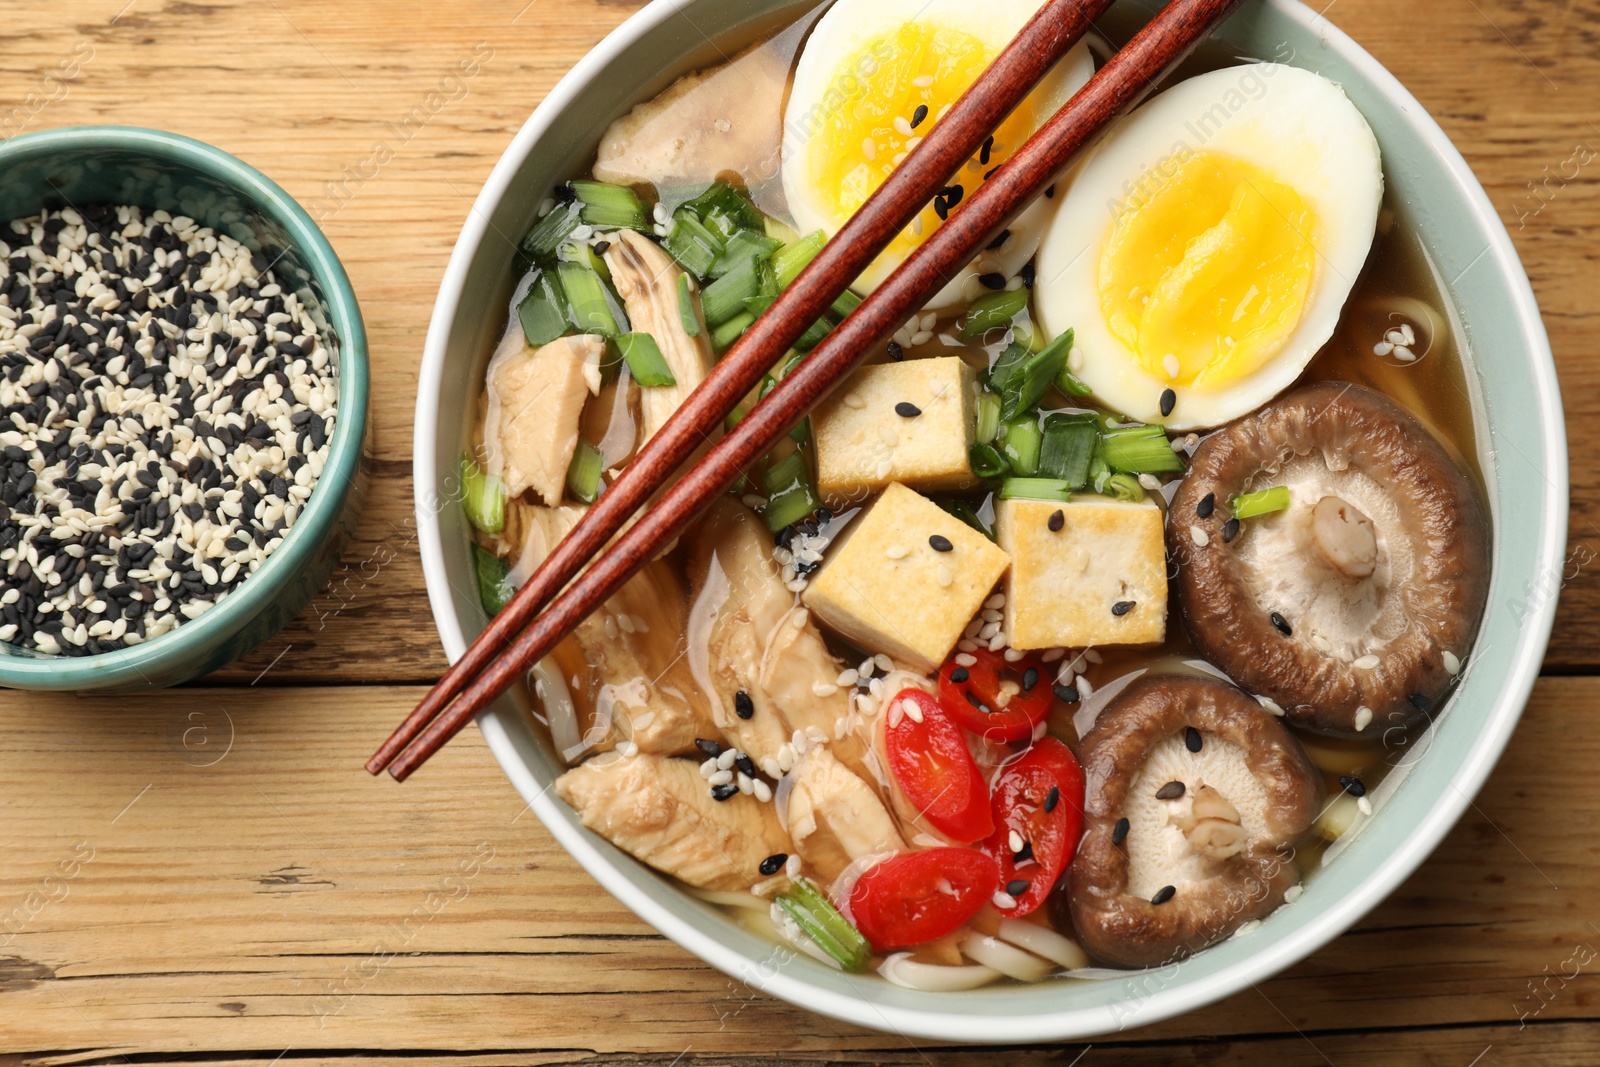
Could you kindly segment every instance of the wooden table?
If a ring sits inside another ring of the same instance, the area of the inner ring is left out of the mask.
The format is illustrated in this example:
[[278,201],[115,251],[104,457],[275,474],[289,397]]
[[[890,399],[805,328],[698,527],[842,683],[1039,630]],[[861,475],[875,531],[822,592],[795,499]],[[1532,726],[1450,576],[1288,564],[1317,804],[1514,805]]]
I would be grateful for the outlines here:
[[[377,451],[372,494],[346,570],[300,619],[248,660],[193,687],[136,700],[0,695],[0,1063],[333,1063],[405,1051],[410,1063],[713,1062],[844,1059],[911,1064],[992,1062],[987,1051],[947,1049],[844,1026],[752,993],[662,939],[594,885],[526,811],[473,730],[403,788],[365,776],[360,763],[444,665],[428,612],[410,519],[410,430],[420,349],[437,283],[471,200],[514,131],[561,73],[639,5],[635,0],[480,0],[317,3],[312,0],[9,0],[0,6],[0,134],[101,121],[168,128],[217,144],[265,170],[318,214],[356,284],[371,337]],[[1600,585],[1593,577],[1600,538],[1597,416],[1600,127],[1600,4],[1593,0],[1341,0],[1328,16],[1398,73],[1462,148],[1512,231],[1542,304],[1560,365],[1575,460],[1569,578],[1543,680],[1492,781],[1436,856],[1353,931],[1284,975],[1201,1012],[1092,1045],[1006,1051],[1002,1063],[1585,1064],[1600,1062],[1600,777]],[[463,87],[429,96],[475,50],[482,67]],[[421,104],[428,121],[405,135],[398,123]]]

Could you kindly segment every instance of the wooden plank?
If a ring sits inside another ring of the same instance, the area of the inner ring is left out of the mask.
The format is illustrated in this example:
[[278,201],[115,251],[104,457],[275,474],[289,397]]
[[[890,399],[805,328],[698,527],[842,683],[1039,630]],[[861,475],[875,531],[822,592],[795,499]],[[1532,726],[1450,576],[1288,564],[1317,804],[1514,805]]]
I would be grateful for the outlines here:
[[[128,701],[0,695],[0,780],[7,784],[0,867],[0,1052],[78,1051],[84,1056],[293,1049],[590,1050],[596,1053],[751,1055],[781,1033],[788,1052],[907,1051],[904,1039],[851,1028],[755,994],[666,942],[596,887],[523,809],[474,731],[465,734],[405,787],[366,778],[359,764],[416,688],[346,687],[330,689],[190,690]],[[1233,1042],[1414,1028],[1530,1024],[1517,1046],[1545,1056],[1549,1022],[1600,1019],[1592,962],[1557,980],[1575,951],[1600,944],[1592,902],[1600,892],[1595,843],[1576,828],[1600,821],[1592,770],[1600,751],[1600,679],[1546,679],[1486,792],[1428,864],[1354,931],[1276,979],[1202,1012],[1117,1036],[1117,1043]]]
[[[504,0],[439,8],[427,0],[394,0],[380,5],[318,4],[305,0],[155,4],[152,0],[79,0],[64,21],[56,6],[10,2],[0,8],[15,45],[0,56],[0,134],[99,121],[158,126],[207,140],[264,169],[318,216],[354,280],[371,335],[377,458],[373,494],[345,574],[279,638],[213,682],[248,683],[272,665],[259,684],[422,683],[438,675],[444,661],[428,616],[411,528],[409,479],[410,431],[421,342],[448,254],[477,190],[518,126],[560,74],[639,4],[630,0]],[[1597,0],[1400,5],[1343,0],[1328,15],[1397,71],[1460,146],[1508,223],[1538,292],[1560,363],[1574,454],[1582,458],[1600,447],[1600,356],[1592,291],[1600,217],[1596,163],[1568,164],[1579,145],[1600,148],[1589,105],[1600,92],[1600,69],[1591,46],[1600,17]],[[1575,468],[1572,574],[1549,663],[1560,670],[1600,665],[1600,584],[1592,580],[1600,544],[1600,471],[1581,461]],[[413,130],[399,125],[446,77],[487,49],[493,52]],[[64,84],[41,80],[76,49],[93,53]],[[381,647],[382,656],[352,654]]]

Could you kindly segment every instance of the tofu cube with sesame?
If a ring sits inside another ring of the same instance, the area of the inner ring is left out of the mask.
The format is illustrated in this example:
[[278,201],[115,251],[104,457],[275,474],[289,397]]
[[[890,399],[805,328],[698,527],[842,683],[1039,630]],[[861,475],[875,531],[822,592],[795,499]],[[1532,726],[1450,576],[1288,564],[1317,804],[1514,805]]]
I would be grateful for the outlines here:
[[1008,555],[978,532],[901,483],[894,483],[862,514],[852,521],[841,543],[830,549],[825,565],[803,593],[803,602],[822,622],[865,650],[885,654],[904,665],[923,672],[935,670],[947,657],[1008,566]]
[[862,367],[812,415],[816,442],[818,488],[825,502],[836,510],[858,503],[895,481],[922,491],[945,491],[969,488],[977,484],[967,457],[975,432],[976,377],[973,369],[953,355]]
[[1162,511],[1153,501],[1130,503],[1092,496],[1068,503],[1022,499],[999,500],[996,510],[997,541],[1013,560],[1006,589],[1005,628],[1010,646],[1020,649],[1150,644],[1164,641],[1167,605],[1167,574]]

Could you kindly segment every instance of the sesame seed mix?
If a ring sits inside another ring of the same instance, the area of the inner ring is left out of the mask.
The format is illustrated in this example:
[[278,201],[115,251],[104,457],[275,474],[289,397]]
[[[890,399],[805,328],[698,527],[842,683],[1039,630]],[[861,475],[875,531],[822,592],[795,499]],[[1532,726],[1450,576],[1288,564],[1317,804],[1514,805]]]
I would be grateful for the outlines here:
[[1196,508],[1197,517],[1202,518],[1207,518],[1211,516],[1214,510],[1215,504],[1215,492],[1208,492],[1199,502]]
[[1176,399],[1176,392],[1170,388],[1162,390],[1159,399],[1160,414],[1164,417],[1170,416],[1175,407]]
[[1176,890],[1174,885],[1167,885],[1158,890],[1151,899],[1151,904],[1159,906],[1171,900],[1175,896]]
[[251,575],[293,526],[322,471],[336,418],[336,365],[296,295],[283,291],[264,257],[186,217],[97,204],[34,216],[0,225],[0,441],[5,469],[0,498],[0,556],[7,596],[0,610],[0,640],[47,654],[90,655],[141,643],[202,615]]
[[922,410],[913,403],[906,401],[900,401],[895,406],[895,410],[896,414],[904,418],[916,418],[922,414]]
[[1128,834],[1130,827],[1130,821],[1125,817],[1119,819],[1114,826],[1112,834],[1112,843],[1117,846],[1122,845]]
[[1285,636],[1292,636],[1294,630],[1281,613],[1275,611],[1270,613],[1269,617],[1272,624],[1279,632]]
[[1203,748],[1203,739],[1201,733],[1195,728],[1190,726],[1185,728],[1185,744],[1188,751],[1192,753],[1200,753]]
[[1182,798],[1186,791],[1186,785],[1181,781],[1170,781],[1155,792],[1155,798],[1159,800],[1176,800]]

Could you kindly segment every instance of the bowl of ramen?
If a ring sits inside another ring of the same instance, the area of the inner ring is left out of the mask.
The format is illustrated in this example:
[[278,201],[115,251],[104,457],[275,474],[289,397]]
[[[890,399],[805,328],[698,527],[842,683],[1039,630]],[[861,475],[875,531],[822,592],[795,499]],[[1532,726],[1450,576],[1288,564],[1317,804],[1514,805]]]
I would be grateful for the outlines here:
[[[1298,3],[1248,5],[1001,234],[696,524],[479,721],[492,751],[544,824],[599,882],[663,934],[753,988],[851,1023],[940,1039],[1013,1042],[1083,1037],[1148,1023],[1222,998],[1299,960],[1349,927],[1418,867],[1482,785],[1516,723],[1547,641],[1564,544],[1567,484],[1561,403],[1538,308],[1506,233],[1463,160],[1406,90],[1353,42]],[[444,647],[454,659],[732,344],[1037,8],[1035,3],[691,3],[648,5],[573,69],[519,132],[479,197],[448,267],[428,337],[417,413],[416,478],[425,574]],[[1151,4],[1121,3],[1062,62],[729,419],[739,419],[1153,13]],[[713,45],[697,27],[729,27]]]

